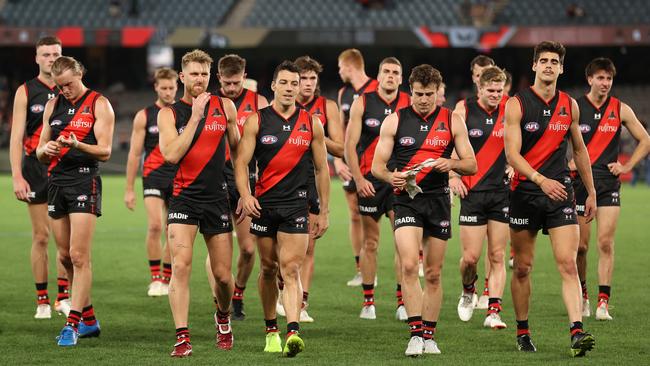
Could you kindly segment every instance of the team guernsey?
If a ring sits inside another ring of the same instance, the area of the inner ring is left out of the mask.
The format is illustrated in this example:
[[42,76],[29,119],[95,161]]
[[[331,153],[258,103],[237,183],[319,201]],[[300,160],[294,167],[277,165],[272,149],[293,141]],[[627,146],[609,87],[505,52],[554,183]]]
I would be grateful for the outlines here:
[[[324,137],[329,137],[327,126],[328,120],[326,106],[327,108],[327,99],[322,96],[316,96],[306,103],[304,104],[297,102],[297,106],[309,112],[309,114],[318,118],[322,125],[324,130]],[[308,195],[309,213],[316,215],[320,213],[320,207],[318,195],[315,183],[315,176],[313,164],[309,167],[309,180]]]
[[26,82],[24,86],[27,102],[26,120],[23,144],[25,155],[22,161],[22,174],[24,178],[29,184],[32,191],[29,194],[30,202],[39,204],[47,202],[47,166],[37,160],[36,153],[36,149],[38,145],[41,133],[43,122],[43,114],[46,103],[51,99],[55,98],[59,94],[59,90],[55,87],[50,88],[37,77]]
[[144,111],[146,123],[145,128],[144,150],[143,175],[143,192],[145,197],[158,197],[167,200],[171,195],[173,179],[176,171],[176,166],[165,162],[159,147],[159,132],[157,122],[157,118],[160,108],[156,103],[142,110]]
[[261,218],[253,218],[251,225],[251,233],[260,236],[273,236],[279,231],[291,233],[308,233],[308,219],[307,215],[308,207],[307,198],[309,170],[312,164],[310,151],[313,134],[311,115],[303,109],[297,107],[294,112],[288,119],[281,116],[273,107],[269,106],[260,110],[258,114],[259,120],[259,127],[254,155],[258,168],[258,178],[255,189],[255,194],[262,208]]
[[392,204],[391,189],[390,185],[375,178],[371,173],[372,163],[379,138],[381,126],[385,118],[389,115],[410,105],[410,100],[409,95],[403,92],[399,92],[393,100],[389,102],[383,99],[376,90],[362,95],[363,107],[364,111],[361,118],[361,131],[359,140],[356,151],[359,163],[359,166],[362,176],[373,184],[375,191],[374,197],[358,197],[360,215],[372,216],[376,220],[382,216],[392,210]]
[[465,121],[468,132],[469,139],[477,160],[477,172],[471,176],[462,176],[462,181],[469,193],[461,201],[461,207],[459,221],[461,225],[486,225],[488,220],[493,220],[508,223],[508,188],[505,173],[506,163],[503,135],[504,135],[504,113],[507,97],[505,97],[494,110],[490,112],[481,105],[476,97],[464,99],[465,111]]
[[[395,136],[392,160],[395,168],[399,171],[406,171],[428,159],[450,158],[454,147],[451,120],[451,111],[443,107],[437,107],[426,116],[421,115],[411,107],[398,111],[398,123]],[[450,217],[451,209],[449,198],[448,173],[438,172],[429,167],[420,170],[415,177],[416,182],[423,192],[412,200],[405,191],[396,190],[394,199],[395,229],[406,226],[422,227],[424,236],[430,236],[445,240],[451,237]]]
[[[621,103],[619,99],[609,96],[600,107],[595,106],[586,95],[577,100],[580,111],[580,130],[589,154],[592,171],[597,194],[597,207],[608,206],[620,206],[620,179],[609,171],[608,164],[617,162],[620,148],[620,137],[622,124],[620,115]],[[579,214],[584,214],[584,206],[588,193],[579,177],[574,184],[576,196],[576,209]]]
[[530,87],[515,95],[521,106],[522,116],[520,123],[521,135],[521,146],[520,153],[530,165],[534,169],[548,179],[553,179],[564,185],[569,197],[563,201],[552,201],[545,194],[538,185],[516,171],[511,185],[512,189],[510,211],[510,226],[515,229],[524,229],[536,231],[542,228],[546,232],[550,228],[577,223],[573,193],[566,155],[568,144],[570,126],[572,122],[571,97],[566,93],[559,91],[547,102]]
[[340,90],[340,107],[343,112],[343,124],[346,128],[349,121],[349,112],[353,102],[360,96],[368,92],[376,91],[379,84],[377,80],[369,78],[359,89],[355,89],[351,84],[347,84],[343,86]]
[[[227,195],[227,187],[223,173],[225,162],[227,119],[221,98],[217,96],[211,96],[209,101],[205,108],[204,117],[199,122],[188,150],[178,163],[177,171],[174,177],[172,197],[169,210],[168,222],[194,225],[198,225],[202,234],[219,234],[232,231]],[[192,105],[181,99],[171,106],[175,121],[175,126],[180,135],[184,130],[192,114]]]
[[[48,169],[49,180],[48,195],[48,212],[51,217],[58,218],[73,212],[89,213],[101,216],[101,181],[99,174],[98,161],[89,155],[75,148],[62,147],[59,155],[51,159]],[[82,96],[75,101],[70,101],[61,96],[56,98],[48,123],[51,130],[51,140],[56,141],[60,136],[69,137],[71,133],[74,133],[78,141],[90,145],[96,145],[97,141],[94,131],[95,121],[95,103],[101,95],[95,91],[87,90]]]
[[[258,111],[258,93],[248,89],[243,88],[238,96],[231,99],[235,105],[237,112],[237,124],[240,136],[242,135],[245,122],[248,116]],[[231,210],[236,208],[239,197],[236,187],[234,175],[234,171],[231,159],[229,146],[226,144],[226,161],[224,169],[224,173],[228,189],[228,197]],[[254,160],[251,160],[249,167],[249,183],[252,190],[256,180],[256,165]],[[226,98],[219,88],[218,93],[222,98]]]

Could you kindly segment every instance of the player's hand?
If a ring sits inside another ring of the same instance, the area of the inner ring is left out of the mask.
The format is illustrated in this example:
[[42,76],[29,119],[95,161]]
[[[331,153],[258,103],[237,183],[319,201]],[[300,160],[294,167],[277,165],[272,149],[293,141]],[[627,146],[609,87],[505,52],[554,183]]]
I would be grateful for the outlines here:
[[563,185],[559,182],[555,180],[546,178],[541,182],[540,187],[544,193],[554,201],[563,201],[567,199],[568,195]]
[[327,213],[322,212],[317,216],[313,222],[310,226],[310,234],[316,239],[322,237],[327,230],[329,226],[329,219]]
[[632,169],[627,166],[622,164],[621,165],[619,161],[607,164],[607,166],[609,170],[613,175],[618,176],[621,174],[623,174],[627,173]]
[[353,178],[350,170],[348,166],[340,159],[334,159],[334,166],[336,174],[344,181],[351,181]]
[[432,167],[432,169],[438,172],[445,173],[451,171],[454,167],[454,162],[450,159],[442,158],[438,158],[433,163],[431,167]]
[[372,183],[363,177],[362,177],[357,181],[356,179],[355,181],[357,189],[358,194],[362,197],[366,198],[367,197],[374,197],[376,192]]
[[505,173],[508,179],[509,180],[510,180],[514,177],[515,171],[513,167],[508,165],[506,168]]
[[205,112],[205,108],[209,100],[210,100],[211,94],[207,92],[203,92],[195,98],[192,98],[192,117],[194,117],[198,120],[201,120],[204,116]]
[[133,190],[127,190],[125,193],[124,198],[124,202],[126,206],[129,210],[134,211],[136,204],[135,194]]
[[449,181],[449,185],[451,192],[455,195],[460,196],[460,198],[465,198],[468,192],[467,188],[460,177],[455,175],[452,177],[450,177]]
[[57,138],[57,141],[61,146],[71,148],[75,148],[78,146],[79,142],[74,132],[70,132],[68,137],[66,138],[65,136],[61,135]]
[[406,184],[407,173],[403,172],[398,172],[396,168],[391,174],[390,172],[390,182],[391,186],[400,190],[402,190],[405,188]]
[[260,217],[260,213],[261,207],[257,199],[253,195],[248,195],[248,196],[240,198],[238,205],[237,211],[241,212],[239,219],[237,220],[237,224],[243,221],[243,218],[247,216],[258,218]]
[[13,187],[15,196],[18,200],[26,202],[30,202],[29,193],[30,195],[31,189],[29,183],[22,177],[17,177],[13,179]]
[[596,214],[597,208],[596,198],[595,194],[589,194],[585,202],[585,209],[584,216],[586,220],[587,223],[591,222],[594,218]]
[[61,152],[61,144],[57,141],[48,141],[45,146],[44,149],[45,154],[50,158],[59,156]]

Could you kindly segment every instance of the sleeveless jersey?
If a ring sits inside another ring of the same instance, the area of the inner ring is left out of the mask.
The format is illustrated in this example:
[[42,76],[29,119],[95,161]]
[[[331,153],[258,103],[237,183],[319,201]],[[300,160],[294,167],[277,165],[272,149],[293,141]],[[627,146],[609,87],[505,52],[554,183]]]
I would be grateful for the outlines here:
[[381,126],[385,118],[389,115],[403,108],[409,106],[410,100],[409,95],[403,92],[399,91],[395,99],[389,103],[382,98],[377,91],[372,92],[368,92],[362,95],[363,100],[364,111],[361,118],[362,126],[360,137],[356,150],[359,161],[359,165],[362,175],[367,179],[374,182],[380,182],[371,173],[372,163],[379,138]]
[[[564,183],[565,178],[569,176],[568,164],[566,154],[569,136],[569,128],[572,121],[571,110],[571,97],[567,94],[558,90],[549,102],[544,101],[531,87],[520,92],[515,96],[521,104],[522,116],[520,124],[522,138],[520,153],[527,160],[531,167],[546,177]],[[512,182],[512,189],[518,189],[530,194],[544,194],[540,187],[522,175],[516,172]]]
[[344,127],[348,127],[347,126],[349,119],[349,111],[353,102],[361,95],[367,92],[376,91],[378,85],[378,81],[374,79],[369,78],[367,82],[361,86],[358,90],[354,88],[351,84],[347,84],[343,86],[340,90],[341,94],[340,101],[340,107],[343,112],[343,120],[342,122]]
[[[227,199],[226,188],[223,172],[225,161],[225,147],[227,143],[225,136],[227,128],[227,120],[223,106],[223,100],[217,96],[211,96],[204,113],[204,118],[199,122],[189,149],[178,163],[177,171],[174,178],[173,191],[173,196],[197,202],[212,202]],[[175,119],[176,128],[180,135],[187,124],[192,114],[192,106],[187,102],[180,100],[171,106]]]
[[[258,93],[248,89],[243,88],[239,95],[234,98],[229,98],[223,95],[223,94],[220,88],[217,92],[218,95],[223,98],[227,98],[232,100],[237,110],[237,124],[240,136],[242,135],[245,122],[249,115],[258,111]],[[232,164],[230,156],[230,147],[226,143],[226,160],[228,169],[232,170]],[[253,168],[254,170],[254,163],[252,163]],[[253,169],[252,173],[254,173]]]
[[24,87],[27,101],[27,109],[25,131],[23,139],[23,145],[26,156],[35,156],[41,134],[43,122],[43,114],[46,104],[49,100],[54,98],[59,94],[59,90],[55,87],[51,88],[44,83],[37,77],[24,83]]
[[[398,111],[398,124],[395,136],[392,159],[398,171],[405,171],[430,158],[450,158],[454,147],[451,129],[451,111],[444,107],[437,107],[426,116],[419,115],[412,106]],[[424,193],[443,193],[448,186],[448,173],[441,173],[428,168],[423,168],[416,176],[416,181]],[[405,191],[394,191],[400,195],[408,195]]]
[[159,132],[157,122],[157,118],[160,108],[156,103],[144,109],[146,121],[145,130],[144,151],[145,155],[143,165],[143,177],[147,178],[172,179],[176,171],[176,166],[165,162],[159,147]]
[[580,111],[580,129],[589,154],[593,174],[594,178],[611,178],[618,179],[618,177],[613,175],[608,169],[607,164],[617,161],[620,147],[621,119],[620,114],[621,104],[620,100],[614,97],[608,97],[600,108],[596,107],[586,96],[582,96],[577,100]]
[[307,191],[310,165],[312,165],[310,152],[313,135],[311,117],[307,111],[297,107],[293,115],[285,120],[273,107],[269,106],[258,111],[259,123],[259,128],[254,156],[257,161],[258,171],[258,178],[255,188],[255,194],[263,208],[274,207],[299,207],[307,205]]
[[494,111],[489,112],[480,105],[477,97],[465,99],[465,121],[470,142],[476,157],[478,168],[477,172],[471,176],[462,176],[462,181],[470,191],[480,191],[503,190],[508,189],[504,183],[506,161],[503,136],[506,98],[502,100]]
[[[72,102],[61,96],[57,98],[48,122],[51,129],[51,140],[54,141],[60,136],[68,137],[73,131],[78,141],[91,145],[97,145],[97,140],[94,133],[95,115],[95,101],[102,95],[89,89],[76,101]],[[51,185],[74,185],[88,181],[98,174],[98,160],[77,149],[64,147],[61,151],[59,156],[52,158],[48,170]]]
[[328,137],[328,131],[326,126],[328,121],[326,106],[327,104],[327,100],[324,96],[319,96],[314,98],[310,101],[304,104],[297,102],[297,105],[302,108],[309,112],[313,116],[318,117],[323,127],[324,131],[326,137]]

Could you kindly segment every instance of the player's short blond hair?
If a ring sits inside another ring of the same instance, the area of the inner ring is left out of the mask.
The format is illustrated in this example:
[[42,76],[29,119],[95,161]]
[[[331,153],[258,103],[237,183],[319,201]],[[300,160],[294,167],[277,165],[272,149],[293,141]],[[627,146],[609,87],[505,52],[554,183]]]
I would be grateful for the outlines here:
[[174,70],[170,68],[166,67],[162,67],[157,69],[156,69],[154,73],[154,80],[157,82],[162,79],[171,80],[177,80],[178,78],[178,73]]
[[182,58],[181,62],[182,68],[185,68],[189,63],[194,62],[202,64],[208,64],[209,67],[213,63],[213,59],[204,51],[197,49],[189,52],[185,54]]
[[66,56],[62,56],[57,58],[53,64],[51,70],[52,75],[57,76],[62,75],[66,70],[71,70],[73,74],[78,75],[83,75],[86,71],[82,64],[78,61],[72,57]]
[[479,80],[479,85],[485,85],[492,82],[503,82],[505,83],[507,79],[506,75],[502,69],[496,66],[491,66],[482,70]]
[[361,53],[358,49],[351,48],[345,50],[339,55],[338,60],[351,65],[357,69],[364,69],[364,61],[363,57]]

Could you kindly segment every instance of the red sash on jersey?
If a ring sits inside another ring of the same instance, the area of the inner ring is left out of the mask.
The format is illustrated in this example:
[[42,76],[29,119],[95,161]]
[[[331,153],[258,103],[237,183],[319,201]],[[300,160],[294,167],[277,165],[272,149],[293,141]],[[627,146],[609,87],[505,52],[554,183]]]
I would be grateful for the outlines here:
[[[425,117],[420,116],[415,110],[412,110],[426,122],[430,115],[436,112],[437,108],[440,108],[440,111],[433,122],[432,126],[423,143],[424,145],[428,139],[434,139],[435,135],[441,131],[436,131],[436,125],[442,122],[447,129],[450,141],[452,138],[449,109],[438,107],[427,116]],[[416,165],[430,158],[437,159],[444,153],[445,148],[441,148],[439,152],[435,152],[421,148],[411,157],[411,158],[404,170],[410,169]],[[432,170],[432,167],[426,167],[419,171],[416,176],[416,183],[420,183]]]
[[492,132],[476,155],[477,164],[478,168],[476,173],[472,176],[462,176],[462,180],[469,190],[476,186],[483,178],[501,155],[504,149],[503,131],[499,136],[495,136],[495,130],[498,134],[498,131],[503,129],[505,113],[504,113],[506,101],[502,100],[498,107],[497,121],[494,125]]
[[[610,100],[606,109],[601,115],[601,120],[589,143],[587,144],[587,148],[590,158],[591,165],[593,165],[598,159],[611,142],[616,135],[616,133],[607,132],[603,132],[600,130],[606,126],[615,126],[617,130],[619,129],[621,124],[620,113],[620,109],[621,105],[619,99],[610,96]],[[613,114],[616,118],[609,119],[609,116]]]
[[[249,115],[258,111],[258,100],[257,93],[247,89],[244,89],[245,95],[237,111],[237,126],[239,131],[240,137],[243,135],[243,131],[244,125],[246,120]],[[227,143],[225,156],[226,162],[231,160],[230,148]]]
[[[79,142],[83,141],[87,135],[91,132],[94,127],[95,120],[94,109],[95,100],[101,95],[94,91],[91,91],[85,98],[82,104],[77,108],[75,113],[66,127],[60,132],[59,136],[69,137],[70,132],[74,132],[76,137]],[[70,150],[72,148],[66,147],[62,147],[59,155],[51,160],[48,170],[48,175],[53,170]],[[93,123],[90,128],[80,129],[71,124],[76,121],[89,122]],[[89,109],[91,113],[84,112]]]
[[203,128],[215,122],[219,124],[223,124],[225,128],[216,132],[216,142],[213,134],[200,131],[198,138],[183,158],[179,164],[179,168],[174,179],[174,186],[173,195],[178,196],[182,190],[186,188],[192,184],[200,174],[211,159],[212,159],[220,144],[227,127],[227,120],[221,99],[219,96],[211,96]]
[[[303,156],[310,148],[309,146],[300,153],[296,153],[296,148],[291,146],[288,142],[291,139],[303,138],[300,135],[305,132],[309,132],[309,138],[311,141],[313,134],[311,119],[310,114],[306,111],[302,109],[298,109],[299,115],[293,127],[290,135],[276,154],[269,162],[258,179],[255,188],[255,193],[256,197],[260,197],[280,182],[283,178],[287,176],[300,161]],[[300,124],[305,124],[308,131],[300,131]]]
[[23,140],[23,144],[26,156],[27,155],[31,155],[35,151],[38,146],[42,129],[42,123],[31,136],[26,136]]
[[[559,92],[558,103],[543,135],[529,151],[523,156],[533,169],[538,170],[558,148],[562,142],[566,134],[569,133],[572,120],[571,113],[569,112],[567,116],[560,117],[559,114],[563,106],[566,111],[571,111],[571,99],[565,92]],[[553,123],[553,121],[557,121],[568,127],[564,133],[556,133],[549,128]],[[517,186],[520,181],[528,180],[525,176],[516,172],[511,185],[513,190]],[[520,99],[519,103],[522,103]]]

